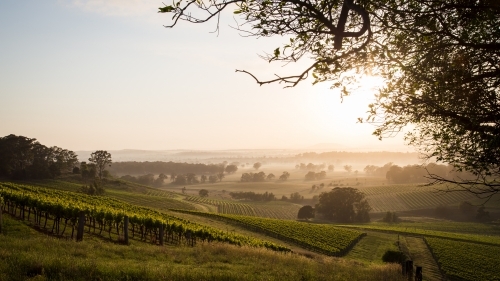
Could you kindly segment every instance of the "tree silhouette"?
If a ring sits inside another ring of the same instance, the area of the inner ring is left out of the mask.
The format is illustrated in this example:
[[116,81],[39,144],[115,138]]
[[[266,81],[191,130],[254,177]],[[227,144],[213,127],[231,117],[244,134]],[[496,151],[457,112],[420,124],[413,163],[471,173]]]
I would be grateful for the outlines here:
[[314,218],[314,212],[315,212],[313,207],[308,205],[301,207],[298,212],[298,216],[297,214],[298,219],[307,219]]
[[340,222],[352,222],[356,221],[363,222],[370,221],[369,212],[371,208],[365,198],[365,195],[357,189],[349,187],[344,188],[336,187],[329,192],[324,192],[319,195],[319,201],[316,205],[316,213],[320,213],[327,219]]
[[201,189],[200,191],[199,189],[199,196],[202,197],[208,197],[209,193],[209,191],[205,189]]
[[259,162],[257,162],[253,164],[253,168],[257,170],[263,165]]
[[295,63],[303,58],[312,59],[311,63],[295,75],[279,76],[263,81],[247,70],[235,70],[249,75],[260,85],[271,83],[280,83],[292,87],[312,76],[313,83],[331,81],[333,89],[339,89],[342,99],[354,93],[367,75],[380,77],[385,83],[376,90],[375,101],[369,106],[367,118],[359,118],[359,122],[369,122],[376,125],[374,134],[380,138],[392,137],[411,123],[415,128],[406,135],[407,144],[416,146],[425,157],[450,164],[459,172],[466,171],[476,176],[472,179],[449,179],[430,174],[435,183],[452,182],[473,193],[484,196],[491,196],[500,191],[500,140],[500,94],[500,30],[500,4],[495,0],[473,1],[457,1],[441,0],[429,1],[395,0],[390,1],[368,0],[357,1],[349,0],[275,0],[257,1],[235,0],[215,0],[209,1],[191,1],[160,7],[159,13],[172,13],[172,22],[166,27],[173,27],[181,21],[204,23],[215,18],[218,31],[220,15],[225,9],[235,9],[234,14],[240,17],[235,29],[246,36],[264,37],[279,36],[287,39],[283,45],[262,56],[269,62]]

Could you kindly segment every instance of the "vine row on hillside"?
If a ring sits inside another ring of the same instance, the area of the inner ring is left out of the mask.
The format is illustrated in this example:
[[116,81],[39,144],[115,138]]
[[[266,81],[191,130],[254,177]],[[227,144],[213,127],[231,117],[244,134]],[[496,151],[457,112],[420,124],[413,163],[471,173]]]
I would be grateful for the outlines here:
[[353,229],[361,229],[381,231],[393,233],[397,233],[421,236],[429,237],[442,238],[454,240],[458,241],[478,243],[487,245],[500,246],[500,237],[496,235],[483,235],[467,233],[462,233],[433,230],[419,228],[422,224],[416,224],[412,227],[411,224],[392,225],[392,224],[377,223],[375,224],[351,225],[338,225],[340,226]]
[[330,225],[316,224],[286,220],[282,220],[245,216],[221,214],[182,210],[172,210],[174,211],[202,216],[223,220],[233,223],[236,223],[254,231],[262,232],[273,237],[296,244],[302,247],[313,251],[332,256],[344,256],[366,234],[360,231],[334,227]]
[[433,256],[439,264],[441,270],[451,279],[464,280],[500,280],[500,266],[498,266],[498,258],[500,255],[500,247],[480,244],[457,241],[445,239],[426,237],[424,240],[430,249]]
[[223,214],[230,214],[248,216],[252,216],[269,218],[295,220],[300,206],[293,204],[273,204],[277,202],[259,202],[255,204],[249,203],[243,203],[236,201],[232,202],[224,200],[220,200],[209,198],[194,196],[188,196],[184,199],[187,201],[198,203],[211,205],[217,207],[217,212]]
[[245,245],[264,248],[282,252],[290,252],[288,248],[274,243],[236,234],[229,233],[209,227],[200,225],[178,218],[145,208],[136,206],[105,197],[89,196],[89,195],[9,183],[0,183],[0,194],[5,201],[2,208],[9,213],[24,219],[32,220],[34,224],[45,229],[49,220],[53,221],[51,232],[57,235],[63,235],[68,225],[71,229],[73,235],[80,212],[84,212],[86,216],[86,225],[89,233],[92,228],[95,235],[102,235],[103,231],[108,233],[111,239],[111,231],[116,229],[116,234],[120,237],[120,232],[123,228],[124,218],[128,216],[133,238],[137,234],[138,238],[145,241],[149,235],[151,241],[158,241],[159,229],[162,225],[168,241],[180,243],[184,239],[193,245],[197,239],[210,242],[214,241],[228,243],[236,245]]

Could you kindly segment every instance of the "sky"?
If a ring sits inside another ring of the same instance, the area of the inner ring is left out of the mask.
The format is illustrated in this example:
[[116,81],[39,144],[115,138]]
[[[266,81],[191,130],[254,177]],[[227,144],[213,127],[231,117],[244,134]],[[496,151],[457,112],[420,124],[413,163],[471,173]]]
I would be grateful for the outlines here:
[[380,84],[380,80],[367,78],[358,92],[341,102],[339,91],[330,89],[330,82],[312,85],[311,81],[304,81],[295,88],[285,89],[278,84],[260,86],[247,74],[235,73],[235,69],[244,69],[256,74],[262,79],[273,78],[274,74],[294,74],[300,72],[307,62],[295,65],[270,64],[257,56],[273,50],[286,42],[286,38],[245,38],[232,28],[234,21],[231,10],[222,16],[220,33],[213,33],[215,22],[197,24],[181,23],[173,29],[165,28],[172,16],[157,13],[158,7],[163,6],[161,1],[139,0],[51,0],[44,1],[25,0],[1,0],[0,8],[0,137],[12,134],[35,138],[44,145],[61,147],[72,150],[107,150],[130,149],[159,150],[183,149],[198,150],[247,149],[303,149],[319,144],[328,144],[341,150],[360,149],[395,151],[415,151],[404,145],[403,134],[380,141],[373,135],[374,125],[357,123],[357,117],[366,117],[367,106],[373,99],[375,86]]

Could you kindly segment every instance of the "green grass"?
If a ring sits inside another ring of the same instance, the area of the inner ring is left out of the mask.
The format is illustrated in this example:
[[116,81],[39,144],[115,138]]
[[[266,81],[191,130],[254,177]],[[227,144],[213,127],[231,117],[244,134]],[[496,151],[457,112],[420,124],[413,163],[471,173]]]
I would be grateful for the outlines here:
[[367,263],[383,264],[382,257],[387,250],[398,251],[397,243],[398,239],[398,234],[393,234],[377,232],[367,232],[367,235],[357,243],[354,247],[345,257],[349,259],[358,260]]
[[486,245],[435,238],[425,238],[432,251],[438,263],[447,276],[453,279],[478,280],[500,280],[500,266],[498,262],[498,257],[500,257],[500,247]]
[[[377,223],[371,223],[358,225],[353,224],[349,225],[336,225],[356,229],[372,230],[383,231],[402,234],[442,238],[480,243],[500,246],[500,236],[496,235],[489,235],[489,233],[483,233],[487,235],[467,233],[462,233],[438,230],[434,230],[431,228],[439,228],[435,224],[429,223],[429,228],[425,227],[427,223],[415,224],[399,224]],[[463,227],[459,227],[461,223],[456,223],[456,227],[464,229],[467,228],[466,222]],[[492,231],[496,234],[496,230],[489,230]],[[484,232],[475,232],[479,234]],[[443,225],[447,225],[444,222]]]
[[145,194],[133,193],[126,191],[107,189],[105,196],[120,200],[131,204],[166,211],[169,209],[179,209],[196,210],[195,206],[180,200],[167,197],[147,195]]
[[364,266],[352,261],[323,257],[311,259],[291,254],[279,254],[266,250],[217,244],[203,244],[193,247],[163,247],[138,243],[126,246],[90,239],[80,242],[60,240],[37,233],[33,233],[27,226],[6,216],[5,221],[6,234],[0,234],[0,280],[115,280],[285,280],[402,280],[397,265],[380,265]]
[[422,238],[412,237],[406,237],[400,236],[400,239],[404,239],[409,250],[410,257],[413,261],[415,266],[422,266],[423,270],[423,281],[437,281],[442,280],[442,276],[439,270],[438,264],[434,259],[430,251],[425,242]]
[[362,231],[351,230],[324,224],[318,224],[288,220],[283,220],[255,217],[248,216],[228,215],[182,210],[176,210],[177,212],[197,215],[222,220],[239,225],[257,232],[261,232],[278,239],[296,244],[303,248],[320,253],[333,256],[343,256],[365,235]]
[[281,219],[290,219],[292,220],[297,218],[297,213],[301,206],[300,205],[282,201],[255,202],[249,201],[227,200],[216,199],[196,196],[186,196],[185,200],[193,204],[201,205],[205,207],[201,211],[215,212],[223,214],[229,214],[270,218]]

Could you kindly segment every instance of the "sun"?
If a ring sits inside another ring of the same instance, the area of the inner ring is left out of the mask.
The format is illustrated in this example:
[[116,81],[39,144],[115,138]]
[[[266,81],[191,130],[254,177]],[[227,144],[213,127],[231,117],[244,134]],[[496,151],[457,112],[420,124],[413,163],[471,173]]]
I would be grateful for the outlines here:
[[368,106],[375,101],[375,96],[380,88],[384,87],[384,81],[381,77],[365,75],[356,80],[359,82],[355,85],[345,85],[351,91],[349,95],[342,97],[342,93],[341,89],[331,89],[331,83],[326,82],[317,84],[313,87],[314,92],[311,97],[308,107],[308,114],[310,114],[310,126],[314,127],[314,131],[318,133],[318,137],[325,138],[331,138],[333,142],[357,144],[361,139],[370,138],[374,129],[373,125],[365,124],[358,124],[358,118],[364,118],[367,116]]

